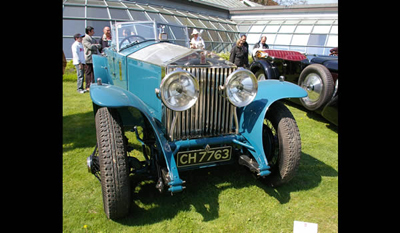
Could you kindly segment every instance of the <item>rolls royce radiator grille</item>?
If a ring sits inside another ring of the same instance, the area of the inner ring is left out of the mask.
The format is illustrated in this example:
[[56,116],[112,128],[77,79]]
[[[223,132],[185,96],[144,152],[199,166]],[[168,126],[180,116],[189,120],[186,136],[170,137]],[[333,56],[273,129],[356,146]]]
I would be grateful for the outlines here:
[[[220,94],[218,88],[220,85],[224,85],[226,78],[237,68],[195,68],[184,67],[182,68],[195,76],[199,82],[200,90],[199,97],[195,105],[191,108],[182,112],[175,112],[163,106],[163,123],[165,126],[168,135],[173,135],[173,140],[178,140],[192,138],[217,136],[234,133],[233,111],[236,111],[236,107],[232,105],[229,101]],[[172,124],[175,113],[177,117],[175,127],[172,127]],[[166,73],[170,73],[177,68],[167,68]],[[172,128],[173,132],[170,132]]]

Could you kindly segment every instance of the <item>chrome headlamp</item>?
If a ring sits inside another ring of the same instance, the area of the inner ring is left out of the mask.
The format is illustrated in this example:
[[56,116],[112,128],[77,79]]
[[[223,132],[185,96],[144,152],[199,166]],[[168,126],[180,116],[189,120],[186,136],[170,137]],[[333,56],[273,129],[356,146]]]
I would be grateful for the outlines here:
[[230,102],[237,107],[243,107],[249,104],[253,101],[257,94],[258,88],[258,83],[256,78],[254,74],[250,71],[243,68],[239,68],[239,69],[230,74],[227,79],[225,86],[220,88],[225,90],[226,96]]
[[165,76],[161,83],[159,92],[161,99],[166,106],[170,109],[176,111],[184,111],[192,107],[196,102],[199,96],[199,83],[193,75],[188,72],[178,68],[178,69],[172,72]]

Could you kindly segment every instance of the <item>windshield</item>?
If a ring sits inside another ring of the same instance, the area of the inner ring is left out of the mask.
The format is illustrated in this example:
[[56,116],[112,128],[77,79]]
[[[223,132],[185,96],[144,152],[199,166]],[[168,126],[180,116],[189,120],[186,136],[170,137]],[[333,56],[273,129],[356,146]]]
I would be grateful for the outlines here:
[[182,46],[189,47],[189,37],[187,27],[183,26],[167,24],[150,21],[144,22],[131,22],[115,23],[112,28],[112,44],[116,46],[118,52],[131,46],[147,40],[162,41],[168,41]]

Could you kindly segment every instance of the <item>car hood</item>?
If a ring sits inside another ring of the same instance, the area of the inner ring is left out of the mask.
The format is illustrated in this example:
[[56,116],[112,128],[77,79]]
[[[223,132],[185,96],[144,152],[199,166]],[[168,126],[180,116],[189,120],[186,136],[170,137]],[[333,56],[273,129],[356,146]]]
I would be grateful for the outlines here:
[[315,63],[324,65],[325,66],[330,70],[334,71],[338,71],[338,57],[329,56],[326,56],[322,57],[316,57],[311,59],[311,64]]
[[209,51],[197,49],[191,49],[178,45],[170,43],[164,42],[154,44],[150,45],[131,54],[127,57],[129,58],[153,64],[159,66],[165,67],[169,65],[184,66],[209,66],[232,67],[236,65],[228,61]]

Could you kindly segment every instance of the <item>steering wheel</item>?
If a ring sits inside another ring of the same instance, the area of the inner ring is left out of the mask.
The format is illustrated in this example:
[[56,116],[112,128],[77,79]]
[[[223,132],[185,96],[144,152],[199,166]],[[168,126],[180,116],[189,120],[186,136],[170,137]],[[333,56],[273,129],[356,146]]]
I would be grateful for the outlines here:
[[144,41],[145,40],[147,40],[143,37],[138,35],[130,35],[126,37],[120,42],[120,45],[122,45],[124,41],[125,42],[127,39],[129,43],[133,43],[131,42],[135,40],[132,39],[131,41],[130,38],[136,37]]

